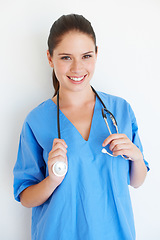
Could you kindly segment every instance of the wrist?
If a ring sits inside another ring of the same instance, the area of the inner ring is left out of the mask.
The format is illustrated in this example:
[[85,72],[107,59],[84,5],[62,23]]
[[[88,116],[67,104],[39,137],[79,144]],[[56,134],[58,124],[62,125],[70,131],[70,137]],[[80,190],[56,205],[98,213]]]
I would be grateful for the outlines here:
[[134,157],[132,158],[131,158],[134,163],[139,163],[144,162],[142,153],[141,152],[137,147],[138,150]]
[[137,168],[139,168],[144,165],[145,165],[143,158],[143,156],[134,161],[133,159],[132,164],[133,165]]
[[46,178],[46,186],[49,190],[50,189],[54,191],[57,187],[59,184],[57,184],[55,180],[54,180],[49,176],[47,177]]

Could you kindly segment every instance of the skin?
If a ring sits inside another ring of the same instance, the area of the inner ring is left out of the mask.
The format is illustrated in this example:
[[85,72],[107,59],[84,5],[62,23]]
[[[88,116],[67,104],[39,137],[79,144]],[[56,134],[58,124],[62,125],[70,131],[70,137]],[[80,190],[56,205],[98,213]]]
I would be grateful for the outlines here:
[[108,145],[109,143],[110,147],[109,147],[112,152],[114,156],[123,155],[129,157],[132,162],[131,166],[130,175],[130,185],[134,187],[135,188],[137,188],[142,185],[145,179],[147,172],[147,168],[143,160],[143,156],[141,152],[137,146],[131,142],[129,138],[124,134],[113,134],[111,135],[105,139],[102,145],[104,147]]
[[[95,102],[95,96],[90,86],[90,81],[94,73],[97,56],[97,52],[95,52],[95,46],[92,38],[85,34],[73,31],[75,32],[70,32],[64,35],[60,43],[53,51],[52,57],[47,50],[47,55],[50,66],[55,69],[54,70],[60,85],[59,93],[60,95],[60,109],[73,124],[77,129],[86,142],[89,137]],[[41,182],[35,185],[30,186],[23,191],[20,196],[21,203],[26,207],[34,207],[43,204],[51,195],[54,191],[61,183],[65,177],[59,177],[55,176],[52,170],[53,164],[57,161],[62,161],[68,164],[67,159],[67,145],[63,139],[54,139],[52,149],[49,154],[48,159],[49,176],[47,177]],[[130,176],[130,185],[134,187],[139,187],[143,182],[146,176],[147,169],[144,163],[142,154],[138,148],[130,141],[126,135],[122,134],[112,134],[103,141],[102,146],[104,147],[109,144],[114,156],[125,155],[131,158],[132,162]],[[83,79],[80,81],[76,82],[71,79],[76,78]],[[52,100],[56,104],[57,104],[55,96]]]

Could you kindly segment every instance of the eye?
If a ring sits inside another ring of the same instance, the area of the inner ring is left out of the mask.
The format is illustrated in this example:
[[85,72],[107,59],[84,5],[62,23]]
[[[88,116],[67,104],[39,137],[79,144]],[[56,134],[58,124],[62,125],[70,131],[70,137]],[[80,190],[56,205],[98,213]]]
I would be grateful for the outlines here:
[[68,56],[64,56],[60,59],[65,60],[69,60],[72,59]]
[[88,59],[92,57],[92,55],[86,54],[88,55],[84,55],[83,58],[84,59]]

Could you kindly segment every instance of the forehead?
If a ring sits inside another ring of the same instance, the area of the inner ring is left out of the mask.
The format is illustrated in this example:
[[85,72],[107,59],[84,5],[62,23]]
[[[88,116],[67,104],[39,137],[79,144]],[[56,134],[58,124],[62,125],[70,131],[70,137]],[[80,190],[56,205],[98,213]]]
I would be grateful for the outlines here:
[[60,53],[58,52],[64,52],[71,53],[71,54],[75,52],[81,52],[94,51],[95,49],[95,45],[93,40],[91,36],[87,35],[87,34],[76,31],[73,31],[69,32],[64,35],[63,36],[60,42],[56,48],[55,47],[54,52]]

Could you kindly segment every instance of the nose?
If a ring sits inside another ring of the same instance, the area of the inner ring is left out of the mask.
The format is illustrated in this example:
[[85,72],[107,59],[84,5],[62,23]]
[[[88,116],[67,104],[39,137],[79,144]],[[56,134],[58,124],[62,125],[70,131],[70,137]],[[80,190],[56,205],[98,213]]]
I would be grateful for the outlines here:
[[73,60],[71,67],[71,72],[76,73],[78,73],[82,71],[83,67],[83,65],[81,61],[79,60]]

